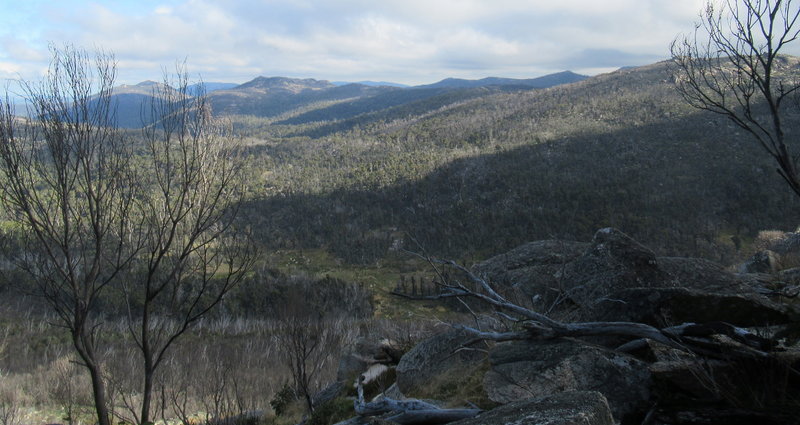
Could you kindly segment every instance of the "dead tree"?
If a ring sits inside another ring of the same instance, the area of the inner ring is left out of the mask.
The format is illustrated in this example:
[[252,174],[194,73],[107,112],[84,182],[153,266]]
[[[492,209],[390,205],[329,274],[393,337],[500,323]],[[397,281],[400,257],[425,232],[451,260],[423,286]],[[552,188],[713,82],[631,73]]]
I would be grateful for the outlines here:
[[2,202],[13,218],[22,224],[25,250],[16,255],[17,264],[31,275],[41,294],[58,318],[58,324],[67,329],[80,360],[90,373],[98,424],[106,425],[110,422],[98,343],[97,304],[102,292],[128,267],[139,250],[141,240],[135,235],[126,234],[126,229],[138,226],[138,218],[133,212],[136,187],[130,147],[114,129],[111,94],[117,68],[113,56],[100,52],[91,59],[86,52],[70,47],[61,50],[52,48],[53,58],[44,81],[39,84],[23,83],[23,89],[29,99],[28,121],[17,118],[7,99],[0,106],[0,172],[3,178]]
[[164,81],[153,90],[151,104],[144,108],[143,122],[155,122],[143,128],[145,168],[140,179],[144,192],[140,197],[141,235],[143,246],[122,286],[128,306],[128,319],[130,334],[141,354],[143,372],[141,412],[136,416],[136,423],[151,423],[150,411],[157,369],[164,360],[169,349],[193,324],[206,315],[240,282],[253,263],[255,256],[252,243],[235,225],[239,206],[245,191],[237,145],[228,128],[213,117],[203,89],[190,93],[188,76],[183,66],[178,66],[174,79],[165,74]]
[[452,409],[444,409],[430,403],[419,400],[396,400],[386,397],[378,401],[366,402],[364,397],[363,378],[358,381],[358,397],[354,404],[355,411],[359,416],[366,417],[395,413],[385,420],[403,425],[428,424],[439,424],[452,422],[463,419],[475,417],[484,410],[476,408]]
[[[309,412],[313,412],[315,408],[314,395],[320,389],[324,373],[331,365],[331,361],[336,358],[343,342],[351,337],[348,334],[348,324],[344,317],[326,316],[323,311],[308,308],[307,300],[303,298],[303,290],[290,292],[280,312],[277,336],[281,356],[290,373],[293,391],[296,397],[304,401]],[[353,300],[342,300],[346,302]]]
[[[563,337],[613,336],[627,337],[631,340],[616,349],[620,351],[630,351],[647,339],[653,340],[679,350],[707,357],[721,356],[727,359],[734,357],[755,358],[766,358],[777,345],[775,342],[744,329],[723,322],[703,323],[685,323],[675,326],[659,328],[642,323],[630,322],[564,322],[556,320],[547,315],[509,301],[496,291],[488,281],[453,261],[427,258],[433,266],[446,266],[456,270],[472,282],[477,289],[473,290],[455,279],[441,281],[439,294],[425,297],[396,293],[394,295],[408,298],[432,300],[451,298],[474,298],[493,307],[501,317],[516,324],[514,330],[503,332],[484,331],[473,327],[462,325],[454,326],[471,334],[477,339],[494,341],[531,340],[542,340]],[[736,342],[735,346],[723,345],[712,339],[713,335],[723,335]],[[437,273],[443,275],[436,267]]]
[[130,334],[142,357],[142,405],[139,413],[132,412],[136,423],[149,423],[155,373],[170,347],[196,322],[214,308],[242,278],[254,259],[251,242],[232,231],[243,191],[240,162],[231,135],[215,122],[203,95],[189,95],[185,70],[156,90],[148,122],[157,123],[144,128],[144,145],[138,145],[116,128],[112,91],[116,69],[113,56],[99,52],[92,61],[86,52],[68,47],[54,50],[49,71],[42,84],[22,83],[31,104],[27,120],[16,117],[8,99],[0,104],[0,169],[3,206],[20,225],[25,249],[15,256],[19,266],[30,274],[44,298],[58,317],[58,323],[69,331],[75,350],[91,376],[95,407],[100,425],[110,425],[109,405],[101,358],[100,317],[116,312],[102,311],[102,297],[111,290],[122,292],[127,303]]
[[794,42],[800,34],[800,6],[791,0],[725,0],[707,2],[702,21],[697,25],[694,34],[677,39],[671,44],[671,54],[674,65],[673,74],[678,91],[689,105],[724,116],[751,135],[778,164],[778,172],[796,194],[800,197],[800,176],[798,172],[798,155],[790,147],[786,132],[786,122],[789,111],[797,112],[800,107],[797,97],[800,81],[791,71],[792,65],[787,57],[781,55],[789,44]]

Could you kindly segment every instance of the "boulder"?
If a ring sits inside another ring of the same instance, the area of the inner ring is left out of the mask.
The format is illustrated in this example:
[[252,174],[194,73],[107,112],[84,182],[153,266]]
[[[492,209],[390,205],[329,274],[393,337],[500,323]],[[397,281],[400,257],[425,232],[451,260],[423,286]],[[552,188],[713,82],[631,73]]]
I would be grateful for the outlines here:
[[355,342],[340,358],[337,373],[337,381],[349,381],[355,383],[358,377],[373,365],[378,364],[395,364],[399,359],[400,353],[389,340],[377,340],[362,338],[358,338]]
[[313,406],[317,407],[322,405],[335,398],[343,394],[346,387],[345,383],[341,381],[337,381],[332,383],[317,393],[312,397],[312,402]]
[[800,320],[800,313],[795,306],[778,303],[756,294],[746,294],[712,293],[686,288],[629,288],[618,291],[597,302],[591,309],[585,311],[584,316],[588,321],[621,321],[645,323],[654,326],[661,327],[671,324],[675,325],[689,322],[702,323],[721,321],[741,327],[757,327],[790,323]]
[[[426,393],[433,387],[442,385],[446,382],[451,385],[458,385],[459,378],[466,378],[486,362],[486,354],[480,350],[458,349],[467,347],[463,346],[475,339],[462,331],[451,330],[431,337],[419,343],[402,357],[396,369],[396,382],[400,391],[409,396],[414,396],[421,393]],[[473,344],[484,346],[485,342],[476,342]]]
[[521,290],[528,297],[552,295],[550,288],[558,288],[563,277],[563,269],[565,265],[579,257],[590,247],[590,243],[556,240],[544,240],[527,243],[505,253],[495,256],[475,265],[475,271],[480,275],[488,277],[492,283]]
[[532,397],[538,397],[566,391],[599,391],[607,399],[612,412],[617,419],[639,412],[650,396],[651,377],[646,364],[630,356],[573,339],[559,339],[544,341],[515,341],[498,344],[490,352],[491,369],[484,376],[484,387],[491,401],[503,404]]
[[658,257],[657,261],[661,270],[668,275],[666,283],[661,287],[676,287],[689,288],[707,291],[733,293],[751,292],[751,288],[754,279],[750,276],[731,273],[718,264],[708,260],[699,258],[675,257]]
[[781,259],[779,254],[771,250],[764,250],[756,253],[744,263],[739,266],[739,273],[776,273],[781,270]]
[[786,269],[779,272],[778,275],[779,280],[786,284],[791,285],[800,285],[800,267],[793,267],[795,268]]
[[613,425],[614,421],[605,398],[597,391],[574,391],[572,392],[563,392],[537,398],[531,398],[513,402],[486,412],[474,418],[461,420],[451,424],[456,425]]
[[393,384],[377,397],[378,398],[383,397],[387,397],[396,400],[402,400],[406,398],[404,394],[400,390],[395,382]]
[[795,253],[800,253],[800,232],[785,232],[781,237],[775,238],[768,244],[768,249],[777,253],[778,254],[783,255]]
[[783,352],[778,352],[766,358],[741,358],[734,361],[707,359],[703,361],[677,357],[657,361],[650,365],[659,405],[655,416],[661,421],[668,423],[693,424],[796,424],[800,409],[794,397],[800,390],[800,382],[791,376],[800,361],[800,353],[788,350]]
[[589,249],[565,267],[565,282],[569,283],[564,288],[569,298],[580,307],[590,306],[610,293],[626,288],[635,287],[662,287],[669,277],[658,267],[658,262],[654,253],[619,230],[611,228],[605,228],[596,232]]
[[757,268],[748,268],[746,273],[733,273],[724,269],[721,265],[700,258],[657,257],[654,252],[617,229],[607,228],[597,231],[591,243],[550,240],[529,243],[475,265],[475,271],[500,287],[518,288],[529,298],[538,299],[547,310],[558,296],[563,301],[560,312],[571,311],[578,313],[572,319],[587,320],[581,310],[593,310],[598,303],[607,302],[615,293],[632,288],[685,288],[721,294],[755,294],[769,284],[773,279],[763,273],[756,273]]
[[657,392],[665,405],[671,405],[679,404],[687,399],[709,401],[720,401],[719,390],[719,383],[724,381],[715,382],[714,375],[724,376],[730,373],[731,365],[719,360],[711,360],[701,363],[694,359],[676,358],[669,360],[662,360],[652,363],[650,367],[654,382],[654,391]]

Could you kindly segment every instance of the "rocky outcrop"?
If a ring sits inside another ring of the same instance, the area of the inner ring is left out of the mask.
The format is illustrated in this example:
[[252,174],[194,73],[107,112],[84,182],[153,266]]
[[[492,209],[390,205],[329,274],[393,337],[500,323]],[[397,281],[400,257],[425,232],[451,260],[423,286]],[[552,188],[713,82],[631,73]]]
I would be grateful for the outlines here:
[[490,353],[491,369],[485,374],[484,387],[491,400],[503,404],[532,397],[538,397],[566,391],[599,391],[605,396],[615,417],[622,418],[640,410],[644,402],[649,399],[650,374],[645,363],[630,356],[572,339],[559,339],[548,341],[517,341],[498,344]]
[[658,266],[668,277],[663,287],[676,287],[725,293],[741,293],[752,292],[752,288],[755,283],[756,278],[752,276],[732,273],[726,270],[721,265],[705,259],[680,257],[657,257]]
[[589,248],[578,258],[566,265],[564,279],[571,283],[567,288],[567,297],[580,307],[587,307],[609,294],[624,288],[639,287],[661,287],[670,279],[659,267],[655,254],[649,249],[618,230],[611,228],[604,228],[596,233]]
[[774,252],[780,255],[783,255],[795,253],[795,254],[800,253],[800,232],[784,232],[778,237],[773,237],[768,243],[766,249]]
[[566,299],[579,306],[586,306],[607,294],[621,288],[651,286],[661,286],[670,279],[658,266],[657,258],[653,252],[618,230],[606,227],[596,233],[591,243],[551,240],[528,243],[505,254],[498,255],[475,266],[476,271],[485,276],[494,284],[518,288],[529,297],[534,297],[547,306],[556,298]]
[[548,295],[548,299],[543,301],[550,301],[549,288],[559,288],[564,280],[564,266],[579,257],[590,247],[590,243],[556,240],[542,240],[528,243],[475,265],[476,272],[489,278],[495,284],[505,286],[520,290],[529,297]]
[[703,323],[721,321],[741,327],[756,327],[774,324],[791,323],[800,319],[800,314],[793,308],[753,294],[745,295],[707,292],[688,288],[672,287],[674,288],[634,288],[624,289],[611,294],[593,305],[591,309],[586,310],[583,317],[592,321],[619,321],[643,323],[655,326],[661,326],[665,323],[679,324],[690,322]]
[[[413,395],[422,391],[431,386],[440,385],[445,381],[457,386],[459,377],[464,377],[485,362],[486,354],[481,350],[471,350],[468,343],[475,339],[462,331],[449,331],[431,337],[418,344],[403,356],[396,369],[398,389],[404,394]],[[484,342],[478,342],[474,343],[483,346]]]
[[739,270],[740,273],[775,273],[781,270],[780,258],[780,254],[770,250],[763,250],[755,254],[748,260],[744,263],[740,265]]
[[[539,301],[540,309],[550,310],[555,300],[560,302],[555,311],[577,311],[581,313],[596,310],[602,302],[603,308],[621,292],[635,288],[681,288],[716,294],[737,294],[755,298],[770,291],[763,289],[777,278],[761,273],[763,267],[751,267],[742,269],[748,273],[733,273],[710,261],[696,258],[658,257],[649,249],[618,230],[607,228],[598,231],[590,244],[549,240],[528,243],[505,254],[498,255],[476,265],[475,269],[493,284],[520,289],[528,297]],[[793,278],[795,274],[787,274],[786,278]],[[578,315],[584,321],[587,316]]]
[[574,391],[572,392],[563,392],[537,398],[530,398],[510,403],[482,414],[475,418],[462,420],[452,424],[461,425],[613,425],[614,421],[605,398],[597,391]]
[[[504,311],[503,319],[511,326],[496,328],[494,332],[463,327],[425,340],[403,356],[397,368],[398,395],[443,397],[447,405],[465,406],[467,401],[501,406],[458,424],[523,424],[622,423],[699,424],[714,423],[715,415],[726,423],[744,423],[756,417],[764,423],[789,424],[797,415],[780,413],[797,402],[786,395],[800,392],[796,371],[800,366],[800,354],[794,346],[800,338],[800,312],[796,306],[783,302],[789,282],[800,280],[800,270],[766,273],[761,268],[749,268],[747,273],[734,273],[708,260],[689,258],[657,257],[652,251],[616,229],[600,229],[590,243],[547,241],[533,242],[480,263],[469,278],[479,283],[482,277],[500,290],[469,294]],[[480,382],[478,397],[446,398],[454,393],[427,390],[440,387],[457,388]],[[514,305],[514,289],[526,295],[525,305]],[[494,344],[472,345],[477,337],[493,340]],[[451,412],[434,412],[452,415],[465,408],[457,407]],[[418,418],[425,415],[405,412]]]

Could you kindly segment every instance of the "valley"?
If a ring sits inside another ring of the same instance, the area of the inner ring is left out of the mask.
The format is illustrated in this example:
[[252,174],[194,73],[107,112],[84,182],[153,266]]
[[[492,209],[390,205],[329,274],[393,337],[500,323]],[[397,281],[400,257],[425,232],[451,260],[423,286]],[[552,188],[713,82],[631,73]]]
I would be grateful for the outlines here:
[[[405,351],[422,338],[442,330],[442,323],[470,320],[469,309],[455,303],[411,300],[391,294],[398,289],[432,295],[440,271],[416,254],[453,260],[468,267],[533,240],[590,241],[600,228],[616,228],[650,248],[660,257],[697,257],[733,267],[763,247],[759,235],[766,230],[793,231],[798,224],[798,199],[784,186],[771,161],[749,137],[724,118],[688,107],[675,90],[670,62],[661,62],[589,77],[566,72],[535,79],[446,80],[421,87],[332,83],[320,80],[260,77],[238,86],[207,83],[207,98],[215,117],[224,120],[244,146],[246,191],[238,212],[237,222],[248,229],[259,252],[252,271],[226,298],[219,310],[200,322],[166,360],[170,371],[160,377],[162,421],[178,412],[189,422],[265,411],[292,379],[279,338],[294,329],[286,319],[292,307],[330,325],[314,336],[326,344],[325,355],[316,360],[319,371],[308,384],[318,391],[335,378],[339,354],[358,338],[385,338],[401,342]],[[86,376],[75,364],[65,331],[47,325],[54,321],[21,274],[7,272],[0,286],[5,302],[0,310],[0,370],[5,374],[0,389],[16,397],[26,421],[84,423],[92,419]],[[112,295],[100,301],[110,309],[98,337],[108,344],[104,359],[117,381],[110,382],[118,417],[135,417],[137,373],[126,336],[123,301]],[[132,140],[141,137],[141,106],[157,82],[115,88],[116,122]],[[288,415],[268,416],[274,425],[299,421],[303,407],[296,403]],[[785,127],[789,138],[798,135],[800,116],[791,116]],[[790,58],[785,72],[800,75],[797,59]],[[78,384],[48,388],[47,383],[56,380]]]

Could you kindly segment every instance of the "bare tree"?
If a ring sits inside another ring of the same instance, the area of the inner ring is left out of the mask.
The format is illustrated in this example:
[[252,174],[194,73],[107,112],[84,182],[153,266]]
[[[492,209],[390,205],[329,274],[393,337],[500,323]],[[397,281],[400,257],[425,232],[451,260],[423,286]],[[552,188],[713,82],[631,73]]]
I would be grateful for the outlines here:
[[53,59],[44,80],[40,84],[21,83],[29,99],[29,121],[23,121],[15,116],[7,98],[0,107],[0,172],[3,179],[2,200],[9,213],[26,228],[25,250],[16,257],[18,264],[32,276],[45,300],[57,315],[59,324],[69,331],[74,348],[90,375],[99,425],[110,424],[98,345],[98,327],[97,304],[101,294],[129,264],[138,251],[137,235],[128,233],[129,228],[138,226],[132,212],[136,178],[131,166],[131,151],[113,128],[114,115],[111,98],[116,66],[113,56],[99,51],[93,59],[84,51],[67,47],[61,50],[52,48]]
[[791,0],[733,0],[715,1],[709,0],[706,5],[701,22],[696,25],[694,34],[676,39],[671,46],[671,51],[677,88],[687,103],[696,108],[713,112],[727,117],[738,126],[753,136],[778,164],[778,172],[798,196],[800,196],[800,176],[798,172],[798,154],[792,152],[786,133],[786,121],[789,110],[800,110],[796,97],[800,83],[796,76],[789,74],[792,60],[782,55],[788,45],[796,40],[800,32],[800,7]]
[[[702,356],[723,356],[729,359],[737,357],[748,358],[768,357],[777,347],[775,341],[755,334],[745,329],[721,322],[705,323],[684,323],[680,325],[661,328],[638,322],[564,322],[510,300],[495,290],[492,284],[466,267],[451,260],[444,260],[422,256],[433,267],[438,277],[439,294],[425,296],[416,296],[394,291],[392,295],[419,300],[438,300],[451,298],[464,299],[475,299],[493,308],[499,317],[513,324],[515,329],[503,332],[485,331],[475,327],[460,325],[453,326],[471,334],[478,340],[504,341],[521,340],[544,340],[562,337],[611,336],[625,337],[632,340],[616,349],[623,352],[635,349],[647,338],[678,350]],[[723,334],[734,342],[729,345],[721,344],[710,337]],[[472,285],[466,284],[446,273],[447,268],[467,279]],[[723,354],[719,355],[718,350],[724,350]]]
[[[337,358],[344,342],[352,339],[350,324],[343,314],[326,314],[320,305],[313,309],[308,309],[308,301],[304,295],[310,288],[311,282],[301,279],[289,294],[280,313],[277,334],[278,345],[281,356],[290,373],[292,386],[296,396],[303,399],[309,412],[313,412],[317,406],[314,401],[314,396],[317,391],[321,390],[328,373],[333,366],[332,361]],[[347,306],[354,299],[337,300]]]
[[10,392],[6,393],[0,393],[0,425],[19,425],[21,422],[21,413],[19,408],[15,405],[14,394]]
[[141,355],[143,380],[140,414],[134,414],[137,423],[151,423],[150,408],[156,371],[171,345],[202,317],[210,312],[243,277],[254,259],[251,242],[234,231],[234,222],[244,190],[234,139],[212,117],[203,92],[190,96],[187,74],[180,68],[176,79],[157,87],[149,114],[152,125],[144,128],[144,144],[139,144],[116,129],[112,93],[116,67],[113,56],[100,52],[91,60],[86,52],[69,47],[53,50],[53,61],[43,84],[22,83],[32,105],[28,121],[16,117],[7,99],[0,106],[0,173],[4,206],[25,229],[26,249],[16,258],[21,267],[32,275],[49,306],[57,313],[60,325],[68,329],[81,362],[90,372],[99,425],[110,425],[108,398],[100,354],[99,329],[104,315],[102,297],[108,290],[120,290],[128,305],[128,330]]
[[137,258],[131,279],[126,279],[123,285],[128,305],[130,333],[142,355],[143,369],[142,405],[138,423],[151,422],[150,409],[156,371],[168,350],[193,324],[219,304],[227,293],[241,281],[254,259],[254,253],[246,235],[236,231],[234,225],[244,188],[235,142],[227,128],[212,117],[204,92],[190,93],[187,72],[180,65],[175,79],[165,76],[164,83],[154,88],[152,105],[145,112],[144,122],[156,122],[144,128],[146,176],[141,179],[148,191],[142,198],[142,208],[144,249]]

